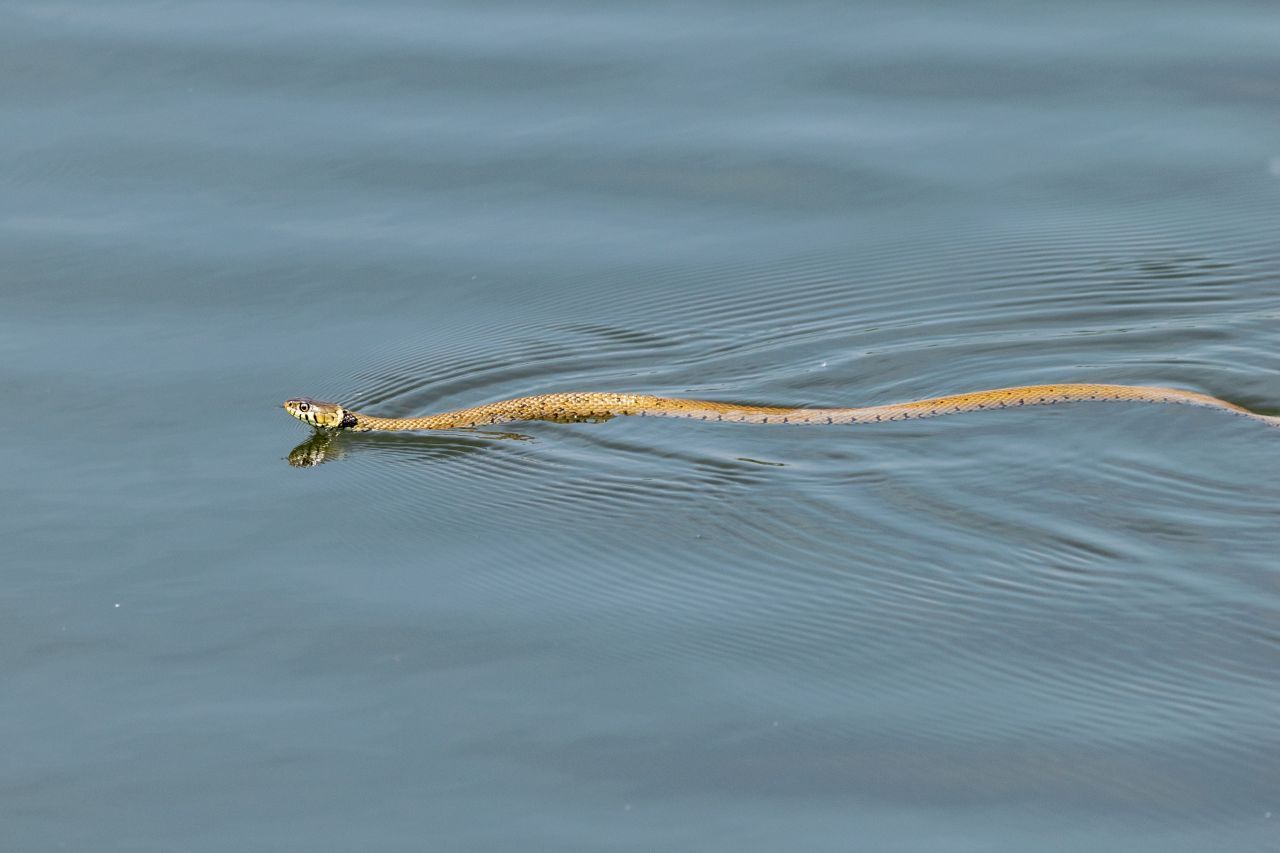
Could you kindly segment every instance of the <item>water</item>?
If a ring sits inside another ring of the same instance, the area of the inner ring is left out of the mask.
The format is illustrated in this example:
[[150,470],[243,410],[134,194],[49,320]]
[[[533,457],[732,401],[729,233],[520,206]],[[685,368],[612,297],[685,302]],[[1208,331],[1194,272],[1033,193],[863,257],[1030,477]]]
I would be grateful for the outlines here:
[[1013,4],[205,3],[8,3],[0,33],[0,345],[8,427],[0,452],[4,595],[0,597],[0,847],[6,851],[691,850],[1264,851],[1280,846],[1278,435],[1265,427],[1208,410],[1097,404],[851,429],[721,425],[632,419],[425,435],[346,435],[320,449],[278,406],[289,395],[335,399],[377,414],[410,415],[554,389],[626,390],[786,405],[859,405],[1023,383],[1085,381],[1175,385],[1280,413],[1278,19],[1268,3]]

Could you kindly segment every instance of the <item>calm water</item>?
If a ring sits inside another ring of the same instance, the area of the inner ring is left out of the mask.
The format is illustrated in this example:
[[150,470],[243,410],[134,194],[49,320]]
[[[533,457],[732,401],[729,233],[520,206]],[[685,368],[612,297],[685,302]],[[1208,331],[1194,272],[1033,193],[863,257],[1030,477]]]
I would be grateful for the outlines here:
[[1280,569],[1280,433],[1208,410],[1098,404],[841,430],[632,420],[423,435],[344,436],[321,449],[278,406],[289,395],[336,399],[377,414],[409,415],[555,389],[626,390],[789,405],[856,405],[1040,381],[1171,384],[1280,413],[1280,19],[1271,3],[714,3],[82,2],[5,2],[0,27],[0,368],[9,423],[1,446],[0,849],[7,851],[848,851],[1260,851],[1280,849]]

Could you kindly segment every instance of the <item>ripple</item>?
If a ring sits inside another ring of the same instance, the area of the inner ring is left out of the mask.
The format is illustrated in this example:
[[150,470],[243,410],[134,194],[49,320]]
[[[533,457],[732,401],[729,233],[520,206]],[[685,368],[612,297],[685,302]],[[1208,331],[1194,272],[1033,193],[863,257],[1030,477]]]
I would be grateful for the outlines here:
[[[1280,469],[1272,432],[1207,410],[1083,404],[846,431],[617,419],[601,424],[520,424],[513,435],[344,436],[336,475],[362,512],[395,529],[429,528],[443,555],[403,553],[405,565],[451,559],[449,541],[472,543],[449,583],[513,612],[536,602],[537,618],[565,620],[567,635],[600,639],[578,653],[587,665],[625,668],[668,659],[748,685],[759,676],[792,691],[752,697],[780,716],[807,713],[811,748],[830,749],[866,736],[843,710],[876,697],[878,742],[924,738],[989,754],[1012,743],[1044,744],[1044,731],[1071,732],[1052,754],[1076,756],[1079,784],[1103,784],[1108,762],[1140,762],[1158,738],[1172,739],[1197,767],[1267,768],[1248,744],[1267,738],[1276,640],[1263,629],[1280,611],[1273,573],[1266,572],[1280,500]],[[406,415],[551,390],[630,390],[795,405],[857,405],[1005,385],[1064,380],[1177,385],[1261,408],[1280,408],[1280,364],[1271,335],[1278,311],[1274,256],[1247,241],[1176,239],[1156,228],[1090,234],[1016,234],[991,243],[958,241],[907,252],[900,244],[851,259],[802,259],[697,269],[617,269],[605,284],[586,276],[532,300],[526,312],[369,348],[333,389],[337,398],[379,414]],[[1111,795],[1139,804],[1192,794],[1148,781],[1115,783]],[[1019,706],[1015,720],[995,706]]]

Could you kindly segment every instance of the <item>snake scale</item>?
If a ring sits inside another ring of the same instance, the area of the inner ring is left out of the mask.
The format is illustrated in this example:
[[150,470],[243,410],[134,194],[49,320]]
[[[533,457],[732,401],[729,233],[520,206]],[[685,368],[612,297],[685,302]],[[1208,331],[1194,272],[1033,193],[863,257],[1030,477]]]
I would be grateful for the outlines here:
[[1280,416],[1263,415],[1209,395],[1167,387],[1072,383],[1003,388],[916,400],[902,403],[854,408],[792,408],[748,405],[615,392],[567,392],[515,398],[448,412],[413,418],[383,418],[352,411],[340,405],[303,398],[288,399],[282,406],[294,417],[317,428],[362,431],[410,431],[467,428],[518,421],[541,420],[568,422],[605,420],[617,416],[675,417],[707,421],[761,424],[859,424],[918,419],[982,410],[1088,401],[1143,402],[1187,405],[1214,408],[1274,426],[1280,426]]

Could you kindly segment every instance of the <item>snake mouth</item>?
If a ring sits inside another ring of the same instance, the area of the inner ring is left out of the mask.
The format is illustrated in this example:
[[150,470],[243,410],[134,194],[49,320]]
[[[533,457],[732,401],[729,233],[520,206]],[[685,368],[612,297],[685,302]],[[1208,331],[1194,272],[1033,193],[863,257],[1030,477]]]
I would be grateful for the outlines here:
[[282,406],[288,414],[305,423],[315,425],[314,414],[310,410],[309,401],[298,399],[290,399],[283,402]]

